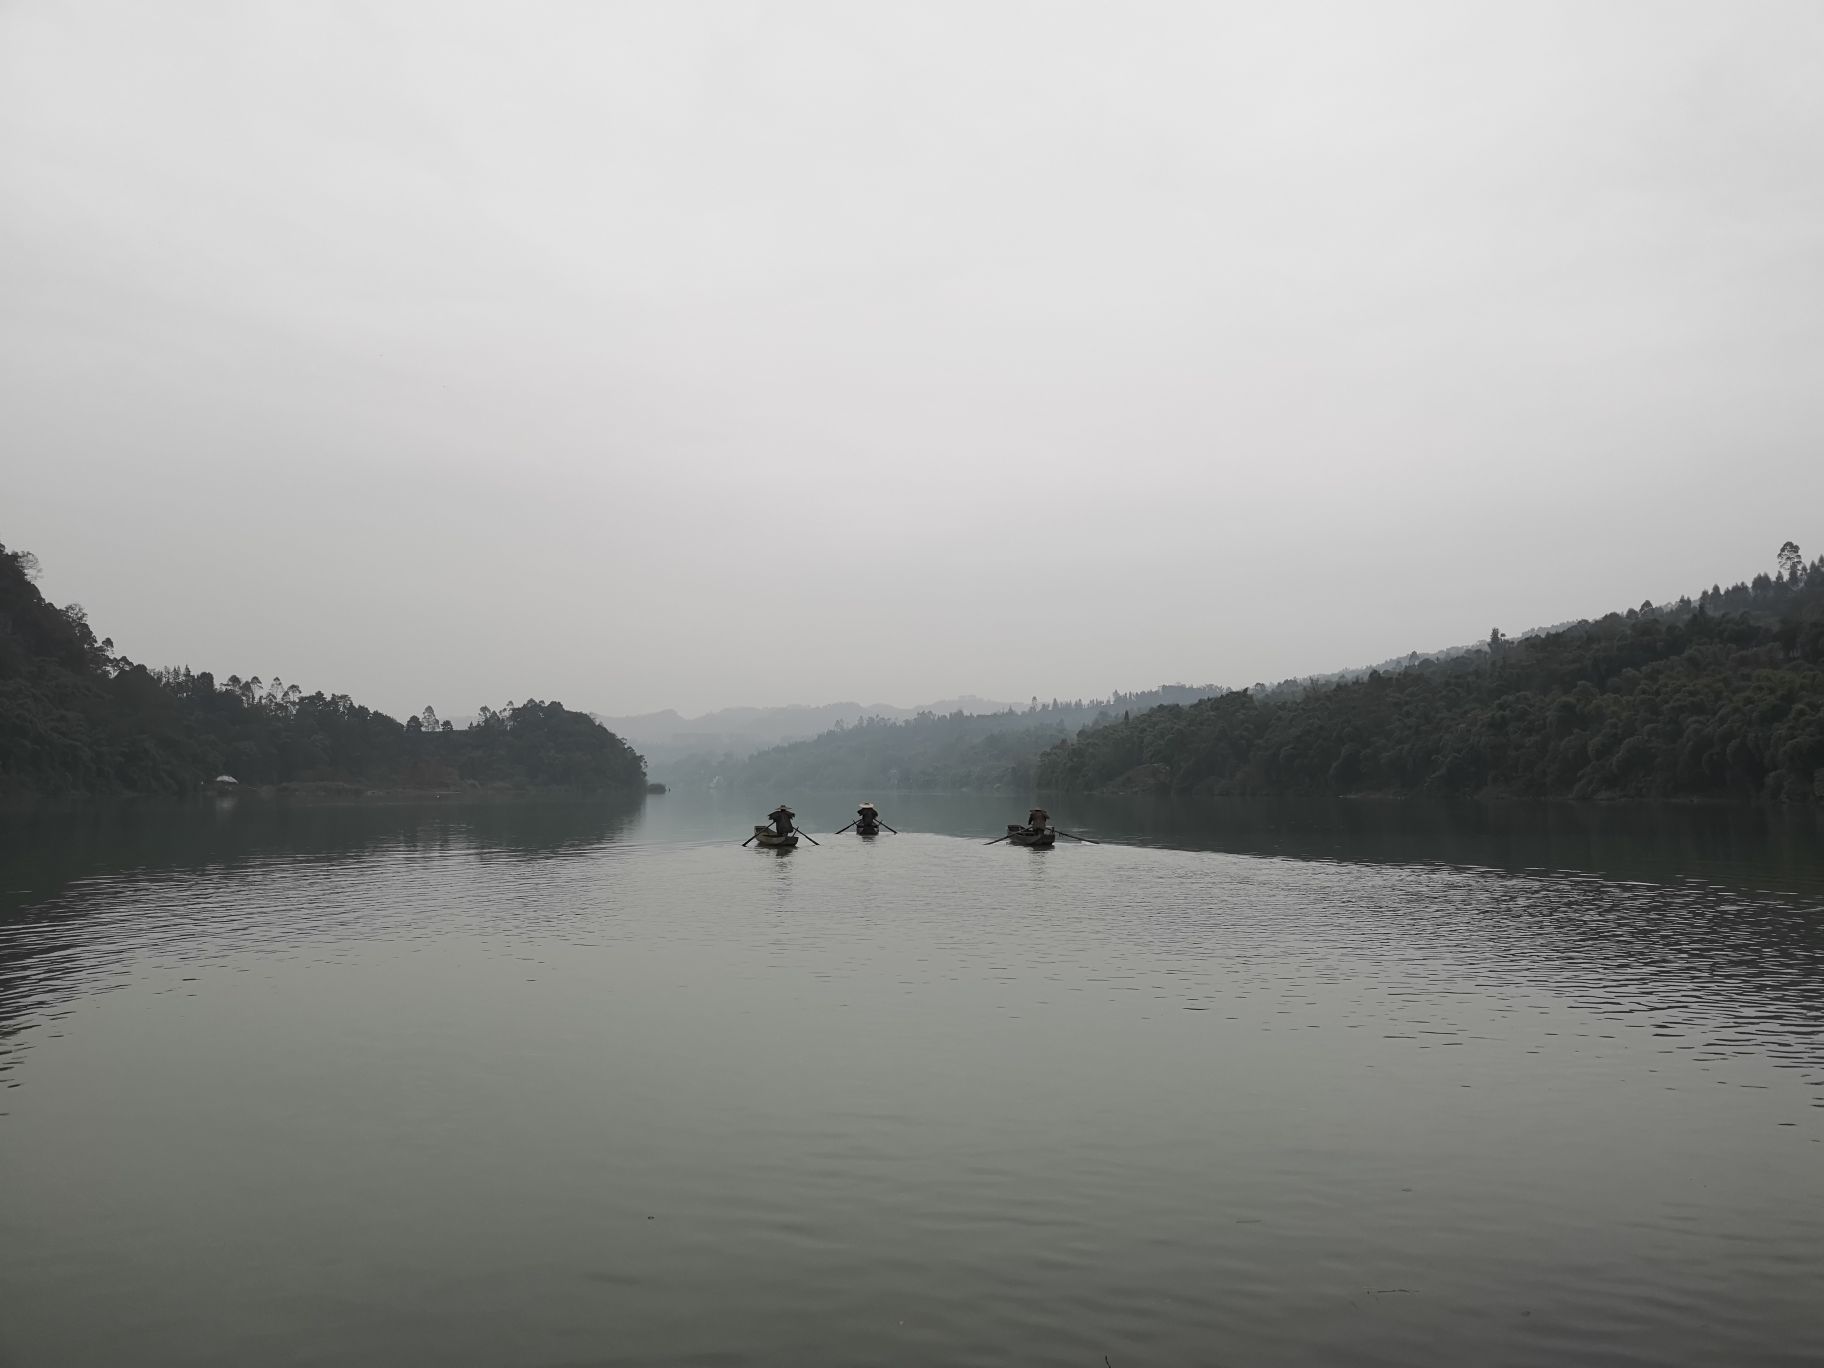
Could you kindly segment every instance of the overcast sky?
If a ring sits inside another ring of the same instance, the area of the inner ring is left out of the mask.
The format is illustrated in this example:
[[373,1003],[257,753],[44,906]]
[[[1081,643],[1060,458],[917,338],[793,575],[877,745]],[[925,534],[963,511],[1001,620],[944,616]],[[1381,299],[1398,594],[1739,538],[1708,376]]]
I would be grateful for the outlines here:
[[39,553],[49,596],[79,602],[130,657],[342,690],[394,712],[547,697],[605,713],[746,703],[1093,695],[1171,680],[1241,684],[1346,666],[1666,597],[1769,568],[1782,539],[1824,551],[1824,3],[1207,4],[93,4],[0,2],[0,541]]

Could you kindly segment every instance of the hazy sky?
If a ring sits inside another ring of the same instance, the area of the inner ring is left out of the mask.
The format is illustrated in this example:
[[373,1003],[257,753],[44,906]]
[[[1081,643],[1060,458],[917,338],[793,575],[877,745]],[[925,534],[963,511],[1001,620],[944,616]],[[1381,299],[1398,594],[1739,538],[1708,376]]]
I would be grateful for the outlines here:
[[1824,3],[1174,4],[95,4],[0,2],[0,541],[38,552],[51,598],[78,601],[129,656],[343,690],[395,712],[544,696],[602,712],[800,701],[1092,695],[1171,680],[1249,684],[1665,598],[1768,568],[1782,539],[1824,549]]

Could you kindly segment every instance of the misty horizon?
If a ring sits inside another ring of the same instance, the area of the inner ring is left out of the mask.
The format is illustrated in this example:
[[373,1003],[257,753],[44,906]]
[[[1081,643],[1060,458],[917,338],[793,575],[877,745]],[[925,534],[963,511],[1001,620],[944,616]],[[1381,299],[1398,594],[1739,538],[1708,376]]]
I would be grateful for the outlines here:
[[[855,698],[802,699],[779,702],[738,701],[691,710],[668,706],[625,713],[588,705],[586,700],[560,700],[603,720],[623,722],[673,717],[684,723],[707,721],[727,714],[814,713],[850,707],[862,715],[913,714],[925,711],[1006,712],[1071,699],[1101,704],[1121,695],[1141,693],[1161,688],[1208,688],[1236,691],[1354,674],[1409,657],[1426,658],[1450,652],[1477,649],[1481,639],[1392,652],[1373,662],[1353,662],[1280,679],[1250,681],[1169,679],[1129,683],[1084,694],[1028,693],[1026,701],[992,698],[968,691],[912,702],[876,698],[864,703]],[[1510,631],[1498,628],[1505,636],[1518,637],[1550,631],[1567,623],[1592,620],[1606,615],[1600,612]],[[476,720],[475,708],[442,707],[433,699],[428,705],[441,717],[454,719],[460,724]],[[381,710],[401,719],[421,713],[426,704]],[[239,671],[216,671],[204,666],[194,668],[219,676],[219,680],[242,677]],[[1680,593],[1644,601],[1670,604],[1693,595]],[[246,677],[269,681],[281,677],[247,670]],[[159,669],[175,663],[156,659],[139,662]],[[319,686],[292,680],[309,693]],[[322,692],[343,692],[330,684]],[[1731,583],[1752,577],[1745,575],[1732,578]],[[494,700],[474,706],[493,707]],[[174,667],[192,668],[190,661]],[[1618,606],[1605,612],[1626,611]]]
[[41,557],[46,595],[75,603],[131,658],[341,691],[398,716],[541,696],[611,716],[853,699],[1092,697],[1172,679],[1246,686],[1332,672],[1725,585],[1764,569],[1785,537],[1813,547],[1823,364],[1824,119],[1812,67],[1824,12],[1804,4],[1151,7],[627,7],[522,11],[401,4],[354,10],[17,5],[0,10],[0,438],[8,496],[0,537]]

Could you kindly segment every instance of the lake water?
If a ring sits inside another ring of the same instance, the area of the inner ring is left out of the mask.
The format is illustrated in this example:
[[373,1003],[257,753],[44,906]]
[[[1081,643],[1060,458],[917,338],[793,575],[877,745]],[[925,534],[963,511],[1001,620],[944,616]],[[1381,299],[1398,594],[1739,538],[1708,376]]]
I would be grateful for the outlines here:
[[[1060,823],[1109,843],[1034,852],[980,844],[1024,808],[1021,800],[903,797],[882,807],[903,833],[776,854],[737,847],[758,808],[672,794],[633,809],[534,804],[470,809],[219,807],[129,810],[0,822],[0,1363],[12,1368],[142,1365],[1106,1365],[1808,1365],[1824,1362],[1824,847],[1816,814],[1762,810],[1055,804]],[[797,803],[813,835],[853,815],[845,796]]]

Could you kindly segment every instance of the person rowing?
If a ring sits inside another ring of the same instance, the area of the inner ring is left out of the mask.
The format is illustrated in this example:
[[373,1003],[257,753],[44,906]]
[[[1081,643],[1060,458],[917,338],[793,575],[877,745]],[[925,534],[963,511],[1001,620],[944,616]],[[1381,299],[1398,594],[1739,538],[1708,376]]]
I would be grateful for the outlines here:
[[852,828],[860,835],[877,835],[879,831],[883,827],[890,832],[897,830],[882,820],[876,806],[871,801],[865,801],[857,807],[857,817],[838,831],[837,835]]

